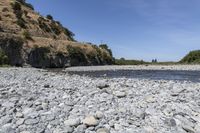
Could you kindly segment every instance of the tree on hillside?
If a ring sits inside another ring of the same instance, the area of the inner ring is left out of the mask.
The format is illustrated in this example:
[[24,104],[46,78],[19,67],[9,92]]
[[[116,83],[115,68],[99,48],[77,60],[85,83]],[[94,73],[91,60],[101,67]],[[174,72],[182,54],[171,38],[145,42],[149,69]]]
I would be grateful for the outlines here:
[[100,44],[99,47],[108,51],[111,56],[113,57],[113,55],[111,49],[110,50],[107,44]]
[[53,20],[53,18],[49,13],[46,17],[47,19],[52,20]]

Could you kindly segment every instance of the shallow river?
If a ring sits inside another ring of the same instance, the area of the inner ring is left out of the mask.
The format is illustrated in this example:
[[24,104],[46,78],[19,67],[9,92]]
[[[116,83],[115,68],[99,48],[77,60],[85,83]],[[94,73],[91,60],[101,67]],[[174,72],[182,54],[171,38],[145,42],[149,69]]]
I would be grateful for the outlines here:
[[136,78],[145,79],[162,80],[174,80],[185,81],[200,82],[200,71],[195,71],[171,70],[115,70],[117,71],[109,70],[103,71],[71,71],[67,73],[71,74],[75,74],[87,76],[92,77],[99,77],[116,78]]

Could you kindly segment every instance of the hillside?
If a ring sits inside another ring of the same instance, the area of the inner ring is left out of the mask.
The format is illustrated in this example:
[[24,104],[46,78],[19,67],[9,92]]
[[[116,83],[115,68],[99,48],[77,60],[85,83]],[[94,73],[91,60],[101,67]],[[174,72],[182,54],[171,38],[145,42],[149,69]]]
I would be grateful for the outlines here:
[[200,62],[200,50],[196,50],[194,51],[188,52],[190,53],[186,55],[180,62],[181,63],[194,64],[199,64]]
[[112,53],[108,47],[99,47],[95,45],[89,44],[85,44],[78,42],[74,39],[74,33],[68,29],[62,26],[60,22],[54,20],[52,16],[49,15],[46,17],[41,16],[39,13],[35,12],[32,6],[23,0],[5,0],[0,2],[0,11],[1,9],[0,20],[0,64],[6,63],[17,66],[30,65],[34,67],[61,67],[83,65],[97,65],[112,64],[113,60]]

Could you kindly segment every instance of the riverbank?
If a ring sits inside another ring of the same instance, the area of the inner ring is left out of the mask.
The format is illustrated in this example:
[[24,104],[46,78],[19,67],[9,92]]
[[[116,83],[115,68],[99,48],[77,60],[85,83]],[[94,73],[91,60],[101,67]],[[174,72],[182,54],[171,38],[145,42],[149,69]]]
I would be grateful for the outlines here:
[[[186,132],[196,133],[200,131],[200,110],[199,106],[200,100],[200,92],[199,94],[200,83],[184,82],[159,80],[154,80],[115,78],[111,79],[101,78],[93,78],[75,75],[70,75],[67,73],[56,73],[34,68],[0,68],[0,133],[66,133],[70,132],[77,133],[140,133],[188,133]],[[186,68],[198,70],[200,66],[193,66],[190,68],[187,66],[182,67],[178,66],[173,69],[179,68],[184,69]],[[87,67],[87,69],[92,68],[99,69],[104,67]],[[111,69],[115,68],[115,66],[109,66]],[[135,68],[139,66],[129,66]],[[148,66],[148,68],[153,68],[153,66]],[[77,69],[78,67],[70,69]],[[145,68],[145,66],[139,68]]]

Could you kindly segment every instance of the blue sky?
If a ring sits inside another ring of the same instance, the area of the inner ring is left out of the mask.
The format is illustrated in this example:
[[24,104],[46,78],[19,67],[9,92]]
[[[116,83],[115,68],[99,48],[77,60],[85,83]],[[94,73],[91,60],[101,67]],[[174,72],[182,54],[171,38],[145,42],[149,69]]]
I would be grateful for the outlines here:
[[200,0],[47,0],[28,0],[26,1],[34,5],[36,11],[45,16],[50,13],[54,18],[54,19],[59,21],[66,27],[75,33],[75,39],[82,42],[90,42],[98,44],[102,43],[107,43],[112,50],[115,57],[117,58],[124,57],[128,59],[136,59],[149,61],[154,58],[156,58],[160,61],[178,61],[191,50],[200,49]]

